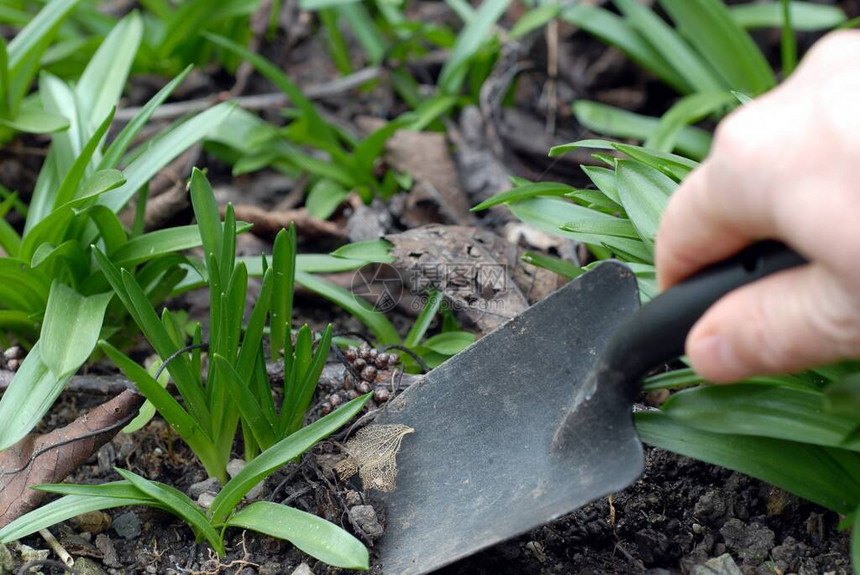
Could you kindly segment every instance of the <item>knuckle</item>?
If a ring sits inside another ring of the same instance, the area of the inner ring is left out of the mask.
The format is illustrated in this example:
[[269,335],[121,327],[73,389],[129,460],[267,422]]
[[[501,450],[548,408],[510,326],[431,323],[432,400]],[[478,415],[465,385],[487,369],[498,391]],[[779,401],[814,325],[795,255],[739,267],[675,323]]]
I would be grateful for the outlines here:
[[847,58],[854,54],[860,54],[860,31],[854,30],[839,30],[826,35],[811,48],[807,55],[806,60],[809,62],[845,62]]

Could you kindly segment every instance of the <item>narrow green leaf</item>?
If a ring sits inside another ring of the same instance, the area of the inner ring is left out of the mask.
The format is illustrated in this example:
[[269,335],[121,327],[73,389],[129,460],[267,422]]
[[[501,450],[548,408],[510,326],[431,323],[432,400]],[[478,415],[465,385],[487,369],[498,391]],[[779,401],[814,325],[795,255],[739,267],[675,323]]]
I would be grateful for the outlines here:
[[154,112],[172,93],[184,80],[194,67],[189,65],[175,78],[155,94],[143,107],[140,111],[123,129],[115,138],[104,155],[99,165],[99,169],[113,168],[117,166],[130,145],[139,132],[148,121]]
[[792,25],[790,4],[789,0],[781,0],[783,11],[782,38],[781,44],[782,72],[783,79],[787,78],[795,69],[797,61],[797,43],[794,29]]
[[470,345],[475,342],[475,335],[471,333],[463,331],[458,331],[454,332],[447,332],[435,335],[427,339],[422,345],[426,348],[444,355],[452,356],[458,353]]
[[265,413],[246,383],[224,357],[216,354],[214,358],[214,367],[218,378],[223,378],[223,383],[233,403],[237,406],[243,422],[253,433],[255,440],[263,450],[275,444],[277,440],[275,432],[267,418]]
[[522,259],[524,262],[553,272],[563,277],[570,279],[574,279],[585,272],[583,269],[567,261],[535,252],[528,251],[523,254]]
[[291,542],[298,548],[309,555],[332,566],[349,569],[369,570],[369,552],[361,542],[343,529],[319,517],[287,506],[265,501],[253,503],[231,516],[226,522],[227,526],[248,529]]
[[223,542],[220,535],[209,522],[203,513],[188,496],[176,489],[158,482],[150,481],[139,475],[127,470],[116,468],[116,472],[152,499],[161,503],[163,507],[180,518],[192,527],[196,534],[202,535],[216,551],[220,556],[225,554]]
[[413,348],[420,343],[429,328],[437,313],[444,299],[443,295],[436,290],[431,290],[427,298],[427,302],[411,328],[404,341],[404,347]]
[[612,0],[632,25],[672,67],[680,75],[697,91],[713,92],[729,88],[723,81],[677,32],[650,9],[634,0]]
[[575,188],[565,184],[550,182],[538,182],[515,186],[511,189],[502,192],[490,198],[471,208],[472,212],[482,211],[496,205],[517,201],[529,198],[547,196],[562,196],[575,190]]
[[218,477],[214,447],[210,439],[198,421],[191,417],[169,392],[144,369],[106,341],[100,341],[100,347],[122,372],[155,407],[160,414],[177,433],[191,447],[211,476]]
[[[641,115],[595,102],[579,100],[573,104],[573,111],[577,120],[588,129],[600,134],[620,138],[631,138],[641,140],[647,139],[659,125],[659,119]],[[710,147],[712,136],[705,131],[695,127],[685,126],[681,131],[676,141],[675,146],[680,153],[693,159],[701,159],[705,157]],[[551,150],[550,155],[555,156],[569,148],[558,147]]]
[[[132,267],[158,256],[201,246],[202,242],[198,227],[194,225],[173,227],[148,233],[130,240],[117,250],[111,257],[117,266]],[[250,224],[240,223],[238,227],[237,233],[243,233],[251,228]]]
[[297,270],[296,275],[296,281],[304,287],[336,304],[364,323],[373,333],[381,344],[391,344],[400,342],[400,338],[396,330],[383,313],[376,310],[366,301],[346,290],[327,281],[312,275],[306,272]]
[[[217,204],[211,186],[202,171],[193,167],[191,176],[190,191],[191,199],[199,230],[204,252],[221,258],[223,244],[223,228]],[[232,272],[232,266],[229,266],[229,271]],[[219,265],[225,263],[219,260]]]
[[[796,31],[816,31],[827,30],[838,26],[846,21],[846,15],[839,7],[830,5],[818,4],[810,2],[790,1],[790,17],[791,27]],[[780,3],[770,1],[735,5],[728,8],[732,18],[740,27],[748,29],[771,28],[781,28],[785,20],[785,14]]]
[[651,44],[640,35],[628,21],[604,8],[588,4],[578,3],[563,10],[561,17],[565,20],[624,52],[629,58],[680,92],[685,94],[692,91],[690,85],[684,77],[676,71],[660,53],[653,48]]
[[643,240],[652,246],[658,230],[660,220],[670,195],[675,188],[677,184],[659,171],[631,160],[619,160],[616,172],[616,184],[622,204],[630,219]]
[[746,31],[736,24],[722,0],[658,0],[659,5],[666,11],[684,37],[710,65],[712,70],[725,81],[726,85],[709,89],[704,84],[697,87],[701,91],[715,91],[726,87],[756,95],[763,93],[776,84],[775,76],[766,59]]
[[82,296],[70,288],[58,282],[53,282],[40,335],[42,359],[58,380],[74,374],[88,358],[96,346],[107,306],[112,298],[112,293],[103,294],[87,297]]
[[370,397],[370,393],[351,401],[330,414],[303,428],[272,446],[246,465],[238,474],[223,487],[211,505],[210,514],[212,524],[217,525],[223,524],[236,506],[249,490],[283,465],[299,456],[314,446],[317,442],[339,429],[359,412]]
[[485,0],[478,8],[473,16],[460,33],[451,54],[445,63],[440,74],[438,84],[442,92],[449,94],[458,94],[466,75],[467,63],[486,41],[486,37],[499,18],[503,15],[511,0]]
[[115,110],[112,108],[83,148],[65,176],[54,198],[54,210],[76,199],[79,186],[88,170],[91,161],[101,141],[111,124]]
[[121,96],[143,35],[143,23],[138,13],[132,12],[117,23],[101,44],[86,66],[75,88],[86,133],[95,128],[95,122],[109,114],[115,107]]
[[49,367],[42,359],[40,342],[37,342],[30,351],[15,374],[9,386],[0,399],[0,451],[10,447],[26,436],[48,411],[72,374],[60,379],[54,377]]
[[770,438],[733,434],[721,434],[705,432],[680,424],[667,415],[659,412],[642,412],[635,414],[637,431],[645,442],[658,447],[747,474],[840,513],[847,513],[854,510],[860,500],[860,484],[849,469],[855,470],[860,463],[857,454],[839,449],[821,447],[804,442],[796,442]]
[[0,543],[9,543],[20,539],[61,522],[88,512],[126,506],[139,505],[162,508],[161,503],[157,504],[150,499],[127,498],[112,496],[99,496],[87,494],[85,495],[68,495],[46,504],[12,522],[0,530]]
[[519,39],[533,31],[543,27],[558,16],[562,9],[562,4],[544,4],[530,10],[521,16],[510,30],[509,35],[509,39]]
[[600,218],[613,219],[610,215],[602,214],[570,202],[553,198],[534,198],[510,204],[510,208],[513,214],[523,221],[552,234],[568,237],[590,245],[606,245],[612,250],[622,252],[629,255],[631,260],[647,263],[652,262],[653,256],[647,247],[642,241],[619,237],[566,231],[560,229],[565,223],[582,218]]
[[345,258],[355,260],[359,260],[369,263],[393,263],[395,259],[391,252],[393,245],[388,241],[384,239],[379,239],[347,244],[333,251],[331,255],[336,258]]
[[291,352],[291,344],[289,340],[292,318],[294,290],[296,267],[296,249],[297,241],[295,227],[292,223],[288,231],[283,229],[277,234],[273,247],[272,266],[272,281],[273,285],[272,294],[270,326],[271,352],[273,362],[283,356],[289,356]]
[[348,195],[349,191],[338,183],[328,179],[320,179],[311,189],[307,197],[305,204],[309,214],[314,217],[324,220],[331,216],[337,208]]
[[562,225],[561,229],[565,231],[614,236],[636,239],[640,237],[635,227],[629,220],[620,218],[614,218],[611,220],[588,217],[568,222]]
[[[22,110],[13,119],[0,118],[0,124],[17,131],[35,134],[47,134],[57,132],[68,129],[69,125],[69,121],[63,116],[59,114],[39,109],[41,110]],[[0,97],[2,97],[2,92],[0,92]]]
[[128,203],[135,193],[162,169],[190,147],[217,129],[219,125],[233,110],[234,103],[224,102],[199,114],[161,135],[142,153],[133,160],[123,171],[127,181],[123,186],[100,198],[100,202],[116,212]]
[[665,413],[680,423],[704,431],[715,433],[728,432],[795,441],[826,446],[843,447],[860,451],[860,440],[844,446],[842,441],[856,426],[856,418],[841,416],[827,413],[824,408],[822,394],[818,392],[759,385],[738,384],[731,386],[707,386],[686,390],[673,395],[663,406]]
[[735,102],[735,97],[729,92],[708,93],[701,92],[684,97],[677,102],[662,116],[654,129],[644,143],[643,147],[663,152],[669,152],[674,149],[679,135],[685,127],[710,115],[724,110]]

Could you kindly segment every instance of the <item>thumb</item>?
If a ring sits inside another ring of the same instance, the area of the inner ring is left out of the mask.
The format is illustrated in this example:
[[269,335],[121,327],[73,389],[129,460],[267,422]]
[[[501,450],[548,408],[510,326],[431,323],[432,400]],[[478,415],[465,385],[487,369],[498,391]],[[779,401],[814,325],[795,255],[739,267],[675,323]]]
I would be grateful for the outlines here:
[[734,291],[721,299],[710,308],[691,330],[686,341],[687,354],[694,368],[702,377],[715,382],[729,382],[755,375],[798,371],[827,363],[860,355],[860,310],[854,299],[830,272],[815,263],[804,267],[780,273]]

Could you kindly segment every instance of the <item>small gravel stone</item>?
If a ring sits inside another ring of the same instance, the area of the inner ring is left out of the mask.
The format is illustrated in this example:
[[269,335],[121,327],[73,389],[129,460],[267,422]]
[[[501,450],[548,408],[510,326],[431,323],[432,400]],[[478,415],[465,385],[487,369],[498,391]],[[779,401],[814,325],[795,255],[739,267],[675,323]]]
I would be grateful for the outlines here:
[[362,504],[361,495],[356,491],[352,490],[348,490],[345,495],[345,500],[348,506],[354,506]]
[[4,545],[0,543],[0,575],[11,575],[13,571],[14,565],[12,554],[8,548]]
[[6,360],[19,360],[23,359],[24,355],[23,348],[16,345],[4,350],[3,354]]
[[301,563],[297,568],[293,570],[291,575],[314,575],[313,571],[310,568],[306,563]]
[[209,478],[202,481],[190,485],[188,489],[188,494],[192,499],[196,499],[203,493],[208,491],[217,492],[220,490],[220,484],[216,478]]
[[94,535],[101,533],[111,527],[111,517],[103,511],[98,510],[85,513],[72,518],[70,521],[75,528],[79,531],[90,533]]
[[283,571],[280,564],[273,562],[269,562],[264,564],[260,567],[258,571],[259,575],[282,575]]
[[50,551],[46,549],[42,550],[38,550],[24,544],[21,544],[19,550],[19,551],[23,564],[31,561],[44,560],[48,558]]
[[216,493],[210,492],[207,491],[199,495],[197,499],[197,503],[204,509],[209,509],[214,501],[214,500],[217,495]]
[[358,505],[349,509],[349,518],[371,539],[375,539],[380,537],[383,533],[383,528],[379,521],[376,513],[373,507],[369,505]]
[[138,537],[141,532],[141,522],[135,512],[130,511],[121,514],[114,519],[113,524],[113,528],[118,535],[125,539],[132,539]]
[[729,554],[724,554],[720,556],[709,560],[703,564],[694,566],[690,571],[690,575],[743,575],[742,572]]
[[107,567],[120,568],[123,566],[118,557],[117,552],[110,538],[104,534],[100,534],[96,536],[95,544],[99,551],[101,551],[103,555],[103,562]]
[[77,575],[108,575],[106,571],[93,560],[85,557],[80,557],[75,559],[74,568]]
[[246,465],[246,461],[243,459],[237,459],[239,458],[231,460],[227,465],[226,468],[227,473],[232,479],[240,472],[243,470]]
[[774,545],[775,536],[773,531],[762,525],[755,523],[747,525],[737,518],[732,518],[727,521],[720,530],[728,549],[734,551],[743,561],[760,562],[766,559]]

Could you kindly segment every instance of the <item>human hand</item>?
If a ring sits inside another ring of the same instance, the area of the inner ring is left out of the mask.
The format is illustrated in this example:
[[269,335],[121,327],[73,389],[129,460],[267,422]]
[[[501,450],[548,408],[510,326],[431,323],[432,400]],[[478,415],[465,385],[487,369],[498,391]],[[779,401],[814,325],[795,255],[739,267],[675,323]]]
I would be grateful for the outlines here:
[[697,373],[714,382],[728,382],[758,374],[796,371],[839,360],[860,357],[860,106],[860,33],[844,31],[827,35],[812,48],[794,74],[781,86],[730,114],[719,126],[708,158],[681,184],[666,208],[656,241],[656,268],[661,289],[668,288],[701,268],[729,256],[758,239],[776,239],[784,241],[811,262],[803,267],[783,272],[732,292],[713,305],[692,329],[686,340],[686,352]]

